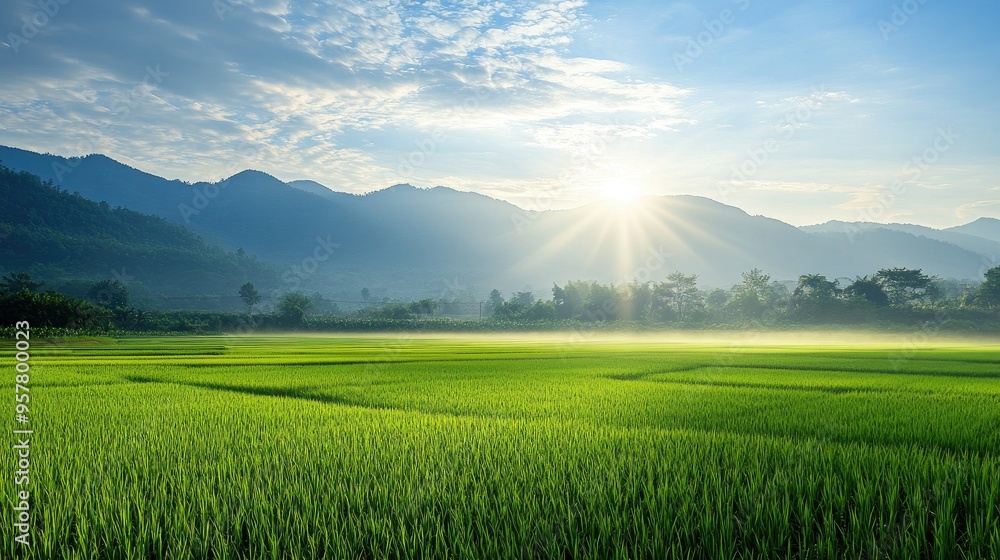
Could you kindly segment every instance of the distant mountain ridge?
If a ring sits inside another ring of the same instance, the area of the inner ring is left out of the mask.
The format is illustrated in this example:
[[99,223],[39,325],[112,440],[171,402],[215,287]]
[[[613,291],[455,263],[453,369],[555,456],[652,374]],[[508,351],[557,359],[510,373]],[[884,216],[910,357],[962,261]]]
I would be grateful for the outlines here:
[[205,242],[195,233],[161,218],[119,207],[113,208],[106,202],[95,202],[41,182],[37,176],[0,167],[0,190],[5,202],[0,208],[0,269],[4,272],[28,272],[46,281],[50,287],[68,286],[79,295],[88,282],[106,279],[116,279],[128,285],[139,295],[149,298],[235,294],[235,286],[252,279],[263,289],[277,285],[277,271],[246,253],[229,252]]
[[[834,233],[842,233],[848,236],[853,236],[860,232],[881,229],[903,232],[956,245],[970,251],[986,255],[1000,255],[1000,240],[995,240],[988,237],[967,233],[970,229],[962,229],[973,224],[940,230],[924,226],[909,224],[887,223],[830,221],[823,224],[801,227],[800,229],[809,232]],[[998,224],[998,239],[1000,239],[1000,220]],[[982,218],[976,222],[984,220],[993,220],[990,218]],[[990,232],[986,227],[983,231]]]
[[1000,244],[1000,220],[988,217],[982,217],[974,221],[964,225],[947,228],[948,231],[976,236],[991,240]]
[[287,184],[292,187],[321,197],[336,202],[344,201],[348,198],[356,196],[351,194],[338,192],[332,190],[321,184],[314,181],[304,180],[290,181]]
[[[572,279],[607,281],[658,280],[675,270],[699,274],[702,286],[726,287],[739,281],[740,273],[757,266],[777,280],[793,280],[803,273],[821,273],[833,278],[870,274],[884,267],[922,268],[926,273],[949,278],[981,278],[984,258],[1000,246],[1000,220],[984,219],[947,230],[901,225],[830,223],[800,228],[697,196],[644,197],[629,210],[601,202],[570,210],[530,212],[488,196],[441,187],[422,189],[403,184],[361,195],[339,193],[312,181],[283,182],[260,171],[244,171],[218,183],[169,181],[99,156],[72,159],[0,147],[0,159],[5,165],[35,173],[85,197],[153,214],[198,232],[208,240],[234,251],[239,246],[294,273],[295,285],[325,293],[355,293],[368,286],[374,295],[481,298],[493,286],[506,292],[528,288],[547,294],[553,284]],[[319,247],[337,245],[325,259],[315,259]],[[54,169],[72,169],[58,177]]]

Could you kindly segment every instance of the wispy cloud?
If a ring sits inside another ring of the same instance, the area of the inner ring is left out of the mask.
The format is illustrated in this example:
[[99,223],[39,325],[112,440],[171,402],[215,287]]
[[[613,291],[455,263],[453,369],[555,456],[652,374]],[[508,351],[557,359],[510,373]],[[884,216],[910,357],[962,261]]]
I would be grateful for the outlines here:
[[[252,144],[253,158],[272,157],[270,164],[301,172],[350,189],[371,188],[355,182],[375,181],[393,172],[391,164],[349,142],[350,133],[392,129],[416,141],[437,129],[489,131],[518,128],[511,141],[568,150],[612,114],[630,114],[614,136],[635,138],[651,136],[687,122],[682,105],[685,90],[667,83],[629,79],[625,62],[566,54],[575,31],[587,21],[583,1],[546,2],[462,2],[410,4],[391,1],[315,3],[263,2],[232,5],[221,21],[209,10],[159,6],[116,9],[117,2],[100,2],[95,12],[108,18],[100,27],[118,30],[103,40],[92,33],[58,33],[38,49],[35,60],[51,70],[46,76],[4,82],[0,122],[8,142],[71,154],[83,148],[152,161],[155,170],[168,169],[189,179],[199,179],[218,165],[212,161],[239,159],[238,145]],[[108,119],[113,98],[129,87],[129,68],[160,62],[172,75],[155,97],[136,110],[133,122],[100,141],[88,143],[89,131]],[[80,16],[66,25],[96,25],[95,17]],[[20,67],[23,58],[9,61]]]
[[[986,209],[991,209],[1000,205],[1000,200],[984,200],[966,204],[963,204],[956,209],[955,216],[962,219],[976,218],[982,216],[982,212]],[[990,210],[991,214],[996,210]]]
[[752,190],[781,192],[798,193],[858,193],[859,187],[851,185],[778,181],[747,181],[743,187]]
[[[692,3],[497,0],[363,1],[222,0],[222,4],[199,0],[150,3],[95,0],[67,4],[24,48],[0,47],[0,143],[69,155],[100,151],[166,176],[191,180],[214,179],[237,167],[262,168],[284,179],[310,178],[342,190],[364,192],[403,180],[425,185],[444,184],[526,200],[573,176],[573,197],[585,198],[588,190],[619,175],[641,178],[645,192],[715,195],[717,181],[768,139],[793,133],[732,203],[769,205],[765,213],[790,220],[800,217],[808,195],[824,195],[825,211],[860,205],[870,185],[882,183],[941,126],[952,126],[963,135],[963,145],[908,195],[906,212],[936,211],[935,220],[987,198],[982,193],[997,184],[1000,135],[996,127],[995,77],[984,71],[1000,54],[1000,43],[987,22],[1000,8],[981,9],[962,21],[962,37],[977,41],[975,50],[933,39],[954,35],[955,18],[972,11],[928,3],[921,11],[921,25],[906,26],[885,43],[874,25],[885,11],[861,0],[832,5],[815,0],[779,4],[751,3],[697,61],[679,72],[670,56],[732,2],[715,5]],[[29,4],[13,1],[0,6],[0,35],[19,30]],[[170,75],[132,103],[147,66],[157,66]],[[942,209],[943,196],[935,187],[964,193]],[[805,106],[811,117],[787,119]]]

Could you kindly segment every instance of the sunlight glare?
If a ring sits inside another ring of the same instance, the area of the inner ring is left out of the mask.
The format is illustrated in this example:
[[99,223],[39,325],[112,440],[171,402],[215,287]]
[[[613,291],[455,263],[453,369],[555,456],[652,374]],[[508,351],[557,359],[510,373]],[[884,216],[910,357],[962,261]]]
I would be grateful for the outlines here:
[[630,204],[636,200],[641,194],[640,188],[635,183],[624,178],[615,178],[604,184],[601,188],[602,198],[609,201],[625,206]]

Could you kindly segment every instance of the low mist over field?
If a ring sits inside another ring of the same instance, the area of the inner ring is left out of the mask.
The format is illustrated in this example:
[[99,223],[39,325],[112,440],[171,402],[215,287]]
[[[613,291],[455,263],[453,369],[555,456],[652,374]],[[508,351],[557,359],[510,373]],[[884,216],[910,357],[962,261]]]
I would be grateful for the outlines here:
[[[395,348],[421,345],[427,341],[445,344],[472,344],[487,343],[522,348],[539,346],[599,352],[608,348],[641,348],[645,350],[676,347],[685,348],[706,348],[736,352],[741,349],[794,348],[866,348],[900,352],[910,349],[926,349],[963,348],[989,350],[1000,346],[1000,339],[991,334],[945,333],[926,334],[842,331],[833,330],[815,331],[737,330],[629,332],[623,333],[603,330],[591,331],[492,332],[488,334],[466,333],[405,332],[399,333],[338,333],[337,342],[329,342],[327,347],[333,349],[342,347]],[[267,337],[276,344],[293,344],[297,341],[308,340],[321,344],[329,341],[329,334],[304,331],[277,334]],[[260,341],[260,335],[247,334],[231,336]],[[231,337],[225,336],[214,340],[224,341]]]

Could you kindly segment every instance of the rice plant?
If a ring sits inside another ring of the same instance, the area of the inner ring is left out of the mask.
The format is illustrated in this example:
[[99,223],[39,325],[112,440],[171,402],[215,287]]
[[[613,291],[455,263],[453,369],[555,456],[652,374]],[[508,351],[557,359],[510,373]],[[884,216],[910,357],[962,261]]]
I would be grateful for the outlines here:
[[[25,549],[4,532],[2,557],[59,558],[1000,558],[1000,371],[995,347],[926,348],[900,358],[898,347],[744,347],[613,341],[571,346],[554,335],[543,339],[491,341],[484,337],[282,337],[73,340],[38,347],[33,356],[32,546]],[[14,504],[13,476],[3,476],[8,513]],[[0,465],[6,474],[15,471],[14,456],[4,453]]]

